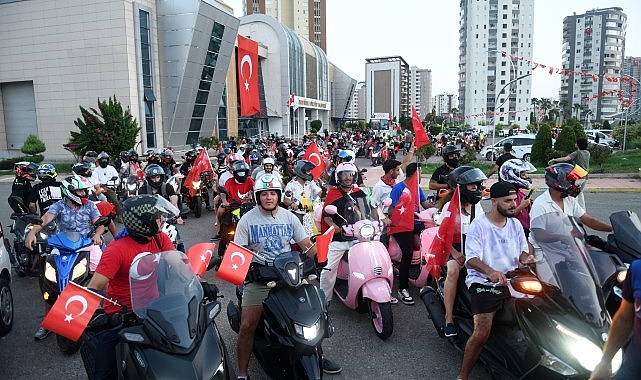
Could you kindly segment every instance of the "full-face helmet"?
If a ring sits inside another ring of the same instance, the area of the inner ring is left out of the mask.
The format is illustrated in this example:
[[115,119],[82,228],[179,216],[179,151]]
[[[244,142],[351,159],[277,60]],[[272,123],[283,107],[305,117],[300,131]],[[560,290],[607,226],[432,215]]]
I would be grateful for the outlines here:
[[57,172],[55,166],[47,163],[48,164],[42,164],[38,167],[37,171],[37,175],[40,180],[44,182],[50,181],[54,181],[57,176]]
[[[156,189],[160,189],[165,179],[165,174],[164,169],[157,164],[150,164],[144,170],[146,182],[152,187]],[[155,182],[153,177],[159,177],[160,179]]]
[[293,170],[294,174],[299,177],[306,181],[310,181],[313,180],[313,176],[311,172],[316,166],[310,161],[306,160],[298,160],[295,164]]
[[67,177],[61,181],[61,189],[62,195],[66,198],[70,200],[77,205],[85,205],[88,201],[89,190],[92,186],[85,177],[74,175]]
[[142,194],[125,200],[122,205],[122,217],[123,223],[134,240],[143,243],[149,240],[148,238],[154,236],[161,230],[158,221],[159,218],[171,218],[179,216],[179,210],[163,197],[159,195]]
[[580,187],[575,184],[575,181],[583,178],[588,175],[587,171],[580,166],[567,163],[560,163],[547,167],[545,173],[545,181],[547,186],[561,192],[563,197],[568,196],[577,197],[581,190]]
[[529,162],[519,159],[510,159],[501,165],[499,172],[499,176],[501,180],[511,183],[517,188],[521,188],[525,189],[529,188],[532,182],[531,178],[526,174],[536,172],[536,168]]
[[246,162],[244,161],[235,161],[232,166],[232,173],[235,180],[239,183],[244,183],[247,179],[248,178],[250,173],[249,174],[250,169]]

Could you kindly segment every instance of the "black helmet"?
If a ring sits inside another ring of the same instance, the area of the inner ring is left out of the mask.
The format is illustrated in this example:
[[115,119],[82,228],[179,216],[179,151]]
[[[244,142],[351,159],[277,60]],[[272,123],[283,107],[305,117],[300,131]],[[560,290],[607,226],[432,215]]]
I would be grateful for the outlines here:
[[106,168],[108,165],[110,157],[107,153],[103,151],[97,157],[96,162],[98,162],[99,166],[103,168]]
[[588,174],[583,168],[578,165],[574,165],[567,163],[560,163],[547,167],[545,171],[545,181],[547,186],[561,192],[563,197],[568,196],[576,197],[579,194],[581,190],[575,183],[576,180],[583,178]]
[[99,154],[95,151],[91,150],[92,151],[87,151],[84,156],[84,160],[91,163],[95,162],[98,155]]
[[42,164],[38,167],[37,171],[37,175],[40,180],[44,182],[50,181],[54,181],[57,176],[57,172],[55,166],[47,163],[48,164]]
[[120,158],[123,162],[127,160],[129,152],[127,151],[121,151],[119,155]]
[[[476,204],[482,199],[483,181],[487,180],[487,178],[483,172],[479,169],[468,166],[463,166],[453,170],[451,174],[457,172],[454,181],[459,185],[459,190],[462,203],[467,203]],[[466,184],[476,184],[477,186],[476,190],[472,191],[468,190]]]
[[250,169],[246,163],[247,162],[241,161],[235,161],[232,166],[232,173],[235,180],[239,183],[244,183],[248,177],[250,173],[249,174]]
[[185,153],[185,160],[189,162],[193,162],[195,160],[199,153],[197,150],[193,149],[191,150],[190,150]]
[[129,151],[128,154],[129,161],[137,161],[139,156],[137,152],[138,151],[132,150]]
[[[165,174],[164,169],[157,164],[149,164],[144,171],[146,180],[149,185],[153,188],[160,189],[165,179]],[[150,178],[154,176],[160,176],[160,181],[155,182]]]
[[[460,154],[461,151],[457,146],[453,145],[448,145],[443,148],[442,152],[442,156],[443,158],[445,163],[451,167],[455,168],[459,166],[459,162]],[[447,157],[452,154],[456,154],[457,158],[451,159]]]
[[305,181],[309,181],[313,180],[313,176],[310,171],[314,169],[315,165],[311,162],[307,160],[298,160],[295,164],[293,170],[294,174],[299,177],[305,180]]
[[91,177],[92,173],[91,172],[91,165],[87,162],[81,162],[74,164],[72,167],[72,172],[77,175],[85,177]]
[[35,180],[36,176],[34,172],[38,169],[38,165],[34,163],[25,161],[21,161],[14,164],[14,173],[17,178],[22,178],[31,181]]
[[173,218],[179,215],[179,210],[163,197],[158,195],[152,195],[144,194],[130,198],[123,202],[122,207],[122,217],[124,226],[127,228],[132,238],[142,243],[147,242],[147,238],[156,235],[160,230],[157,221],[159,217]]

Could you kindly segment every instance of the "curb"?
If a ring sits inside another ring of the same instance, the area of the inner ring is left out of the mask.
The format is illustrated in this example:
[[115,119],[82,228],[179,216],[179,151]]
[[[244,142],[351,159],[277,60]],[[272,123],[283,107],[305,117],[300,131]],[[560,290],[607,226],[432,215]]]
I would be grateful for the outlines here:
[[586,187],[587,192],[602,193],[641,193],[641,188],[633,188],[625,187],[627,188],[617,187],[606,188],[604,187]]

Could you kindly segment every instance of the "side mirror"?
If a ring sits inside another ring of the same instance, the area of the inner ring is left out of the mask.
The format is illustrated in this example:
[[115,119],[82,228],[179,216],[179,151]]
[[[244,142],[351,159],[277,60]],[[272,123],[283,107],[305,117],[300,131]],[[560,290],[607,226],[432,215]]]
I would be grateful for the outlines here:
[[118,176],[112,176],[111,179],[111,181],[116,181],[118,178]]
[[367,171],[368,170],[364,168],[360,170],[360,173],[366,173]]
[[94,224],[93,223],[94,227],[102,226],[107,227],[109,224],[111,220],[111,218],[107,216],[103,216],[105,217],[100,217]]
[[324,209],[325,212],[330,215],[334,215],[337,214],[337,210],[336,206],[332,205],[327,205]]

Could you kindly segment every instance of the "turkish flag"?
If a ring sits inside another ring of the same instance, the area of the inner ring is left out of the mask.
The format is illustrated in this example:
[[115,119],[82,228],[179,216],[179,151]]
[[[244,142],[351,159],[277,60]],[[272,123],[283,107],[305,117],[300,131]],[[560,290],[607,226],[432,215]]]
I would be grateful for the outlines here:
[[229,242],[220,266],[215,276],[220,279],[236,285],[242,285],[246,276],[254,254],[249,250],[233,242]]
[[204,172],[213,172],[213,168],[207,152],[205,149],[202,149],[199,154],[195,160],[193,165],[187,176],[183,182],[185,187],[189,189],[189,192],[192,197],[195,195],[196,191],[193,187],[193,182],[200,181],[200,174]]
[[317,180],[325,170],[326,166],[324,161],[321,157],[318,147],[315,142],[311,142],[305,153],[302,158],[303,160],[307,160],[314,164],[315,168],[311,170],[314,180]]
[[205,274],[209,263],[212,257],[215,247],[215,243],[199,243],[189,248],[186,254],[193,269],[195,273],[201,276]]
[[317,262],[326,262],[329,249],[329,245],[332,240],[335,228],[334,226],[330,226],[323,234],[316,237],[317,257]]
[[415,109],[414,105],[412,105],[412,123],[415,134],[415,146],[418,150],[424,145],[430,143],[430,138],[428,137],[424,127]]
[[459,190],[457,186],[447,209],[443,217],[436,236],[432,242],[428,252],[432,255],[433,260],[432,265],[432,274],[437,280],[440,276],[440,266],[446,265],[453,243],[459,243],[462,241],[461,236],[461,214]]
[[413,176],[409,178],[405,188],[396,203],[391,218],[390,225],[387,230],[389,234],[412,231],[414,228],[414,212],[419,210],[418,206],[420,203],[418,185],[419,170]]
[[85,328],[91,319],[96,309],[99,307],[102,297],[70,281],[52,307],[41,324],[43,328],[50,330],[71,340],[76,341],[80,338]]
[[251,116],[260,113],[260,103],[258,81],[258,46],[257,42],[239,35],[238,36],[238,47],[237,51],[238,67],[239,101],[240,99],[240,116]]

